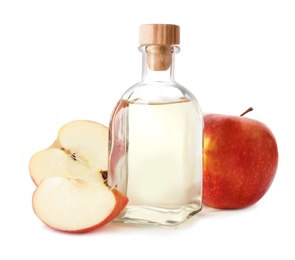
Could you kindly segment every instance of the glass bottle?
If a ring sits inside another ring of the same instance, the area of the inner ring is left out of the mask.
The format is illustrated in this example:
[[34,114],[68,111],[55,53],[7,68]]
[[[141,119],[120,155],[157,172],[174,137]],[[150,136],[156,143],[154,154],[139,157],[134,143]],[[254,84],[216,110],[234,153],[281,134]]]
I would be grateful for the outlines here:
[[140,44],[139,49],[142,53],[142,79],[124,93],[114,109],[110,122],[109,133],[109,162],[108,183],[111,187],[115,187],[128,196],[129,202],[126,209],[114,220],[118,222],[149,225],[171,226],[176,227],[200,211],[202,207],[202,161],[203,139],[203,117],[197,101],[193,94],[174,80],[174,55],[179,52],[180,30],[179,26],[168,24],[148,24],[140,26]]

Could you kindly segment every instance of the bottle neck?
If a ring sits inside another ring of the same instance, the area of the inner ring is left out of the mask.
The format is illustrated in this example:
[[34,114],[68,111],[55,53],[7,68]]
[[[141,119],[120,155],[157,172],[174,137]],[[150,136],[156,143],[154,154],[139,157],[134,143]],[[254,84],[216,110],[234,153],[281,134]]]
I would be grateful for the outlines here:
[[158,82],[167,82],[174,81],[174,70],[175,54],[179,52],[180,50],[179,46],[161,45],[143,45],[138,48],[142,53],[142,81],[145,82],[157,81]]

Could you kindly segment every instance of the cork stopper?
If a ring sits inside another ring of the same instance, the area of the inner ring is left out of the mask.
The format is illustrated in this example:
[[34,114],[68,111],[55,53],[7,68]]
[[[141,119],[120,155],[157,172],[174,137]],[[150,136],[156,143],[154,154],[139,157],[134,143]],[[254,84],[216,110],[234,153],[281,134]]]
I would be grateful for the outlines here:
[[178,45],[180,42],[180,28],[178,25],[168,24],[145,24],[140,26],[139,37],[139,41],[140,45],[147,45],[146,49],[147,55],[147,62],[149,69],[156,71],[163,71],[168,70],[172,63],[172,59],[173,45]]
[[144,24],[140,26],[139,39],[140,46],[141,45],[178,45],[180,42],[180,28],[178,25],[168,24]]

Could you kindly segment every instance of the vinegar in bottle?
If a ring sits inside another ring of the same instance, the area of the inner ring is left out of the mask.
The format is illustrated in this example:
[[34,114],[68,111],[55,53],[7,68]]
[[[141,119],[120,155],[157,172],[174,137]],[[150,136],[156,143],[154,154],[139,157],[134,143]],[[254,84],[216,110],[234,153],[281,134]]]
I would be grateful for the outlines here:
[[125,209],[114,221],[118,222],[149,225],[172,226],[177,226],[199,212],[202,207],[202,160],[203,138],[203,120],[201,110],[197,101],[193,94],[174,80],[174,55],[179,52],[179,25],[151,24],[140,26],[140,50],[143,56],[142,80],[130,88],[123,94],[114,110],[110,121],[109,134],[109,165],[108,184],[112,187],[116,188],[128,196],[129,202]]

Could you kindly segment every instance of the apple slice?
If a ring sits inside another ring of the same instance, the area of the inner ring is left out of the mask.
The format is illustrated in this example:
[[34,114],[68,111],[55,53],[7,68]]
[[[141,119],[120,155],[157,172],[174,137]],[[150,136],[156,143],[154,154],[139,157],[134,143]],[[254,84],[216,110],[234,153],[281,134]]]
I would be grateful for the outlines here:
[[32,202],[34,212],[40,220],[50,227],[57,230],[69,232],[84,232],[93,230],[106,224],[112,220],[121,212],[128,202],[128,198],[116,189],[111,190],[109,187],[102,183],[86,182],[82,180],[59,177],[51,177],[49,178],[43,179],[33,194]]
[[108,128],[105,126],[96,122],[84,120],[78,120],[67,123],[59,129],[57,140],[48,148],[38,152],[32,156],[29,165],[30,176],[37,186],[44,178],[56,176],[80,179],[91,182],[104,182],[102,175],[102,173],[108,170]]

